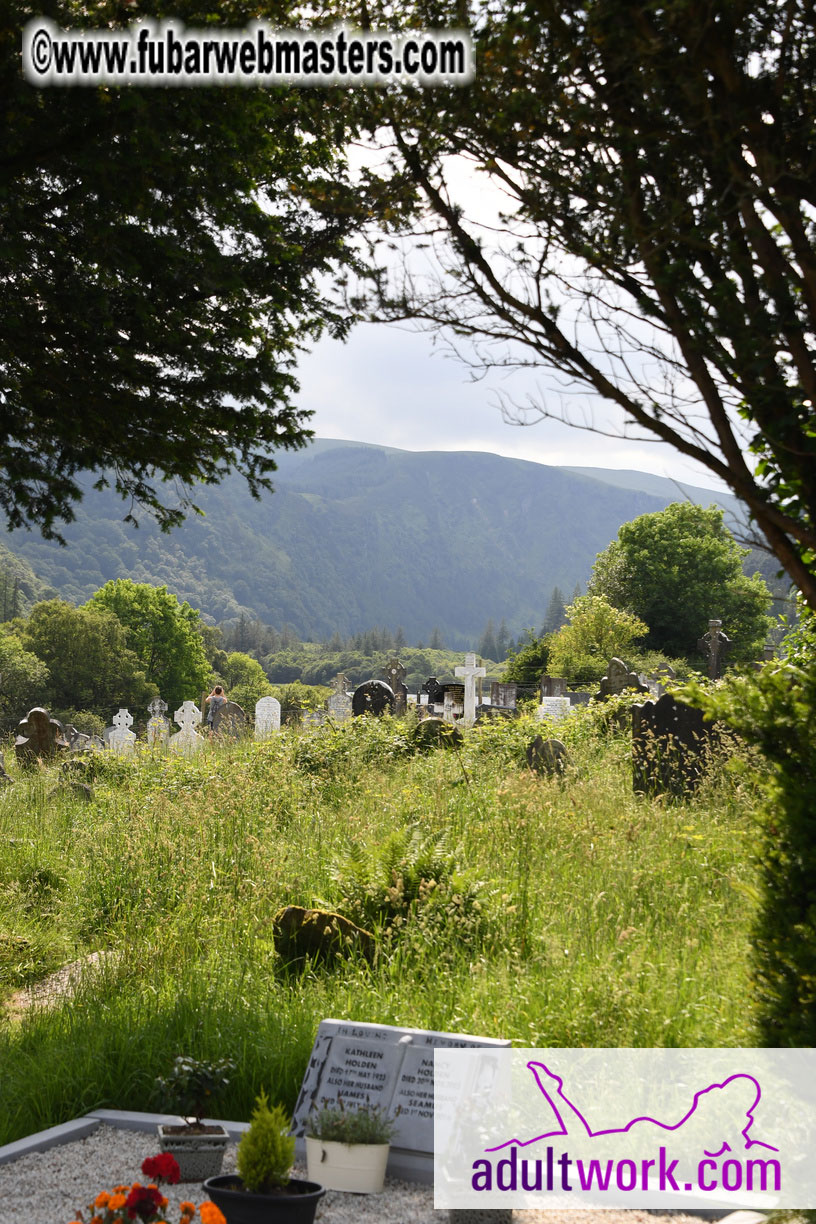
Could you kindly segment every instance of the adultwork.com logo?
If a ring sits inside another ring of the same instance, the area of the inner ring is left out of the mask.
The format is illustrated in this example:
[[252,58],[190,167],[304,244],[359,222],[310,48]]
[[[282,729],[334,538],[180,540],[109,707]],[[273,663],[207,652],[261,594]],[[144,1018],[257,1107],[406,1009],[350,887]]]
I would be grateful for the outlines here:
[[437,1051],[435,1058],[435,1205],[439,1207],[500,1206],[599,1207],[746,1206],[816,1206],[816,1192],[809,1155],[816,1132],[815,1074],[813,1051],[655,1050],[588,1050],[528,1051],[495,1050]]

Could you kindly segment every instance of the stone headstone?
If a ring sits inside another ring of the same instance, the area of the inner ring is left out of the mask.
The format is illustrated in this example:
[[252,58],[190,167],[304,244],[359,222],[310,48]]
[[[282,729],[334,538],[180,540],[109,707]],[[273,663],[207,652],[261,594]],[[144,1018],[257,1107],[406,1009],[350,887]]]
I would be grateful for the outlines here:
[[236,739],[246,734],[247,728],[247,715],[241,706],[235,702],[228,700],[216,708],[213,713],[212,728],[214,736],[220,739]]
[[168,719],[159,713],[151,715],[146,725],[146,738],[148,747],[166,749],[169,742],[171,725]]
[[4,762],[4,754],[0,751],[0,785],[13,784],[13,780],[8,774],[5,769]]
[[567,686],[567,682],[566,678],[558,677],[552,677],[545,674],[540,677],[539,694],[540,698],[551,697],[561,697],[566,694]]
[[338,694],[347,695],[347,692],[350,687],[350,683],[347,677],[344,673],[337,673],[330,683],[333,693]]
[[341,1098],[346,1106],[368,1104],[381,1107],[396,1122],[388,1164],[388,1174],[430,1184],[433,1180],[433,1123],[434,1119],[433,1048],[493,1048],[510,1046],[510,1041],[349,1021],[325,1020],[321,1021],[293,1115],[292,1132],[296,1136],[299,1151],[303,1151],[306,1122],[310,1113]]
[[272,923],[273,939],[276,950],[287,968],[297,967],[308,960],[326,963],[358,953],[371,962],[375,952],[375,936],[344,916],[330,911],[296,906],[287,906],[276,912]]
[[308,727],[319,727],[324,725],[327,716],[327,712],[321,709],[314,709],[310,710],[304,710],[301,717],[301,725]]
[[121,755],[132,755],[135,749],[136,736],[130,729],[133,723],[133,718],[127,709],[121,708],[112,720],[113,730],[108,739],[108,746],[112,752]]
[[568,716],[572,708],[569,698],[565,696],[558,697],[542,697],[536,711],[536,718],[540,720],[548,719],[557,722]]
[[344,692],[333,692],[329,697],[327,701],[327,714],[329,718],[336,722],[345,722],[352,714],[352,699]]
[[392,657],[383,672],[384,677],[394,694],[394,705],[393,712],[395,716],[403,716],[407,707],[407,689],[404,683],[406,674],[406,669],[397,657]]
[[34,707],[18,725],[15,743],[15,754],[20,762],[26,764],[34,764],[39,760],[52,760],[62,751],[67,750],[68,743],[64,736],[62,724],[51,716],[43,707]]
[[507,683],[493,682],[491,685],[491,706],[503,709],[512,710],[516,710],[517,692],[517,686],[513,683]]
[[419,722],[413,732],[412,741],[419,751],[434,748],[453,748],[462,743],[462,734],[456,725],[450,723],[439,717],[428,717]]
[[202,719],[201,711],[195,702],[187,700],[174,712],[174,721],[182,730],[170,736],[168,747],[171,752],[190,757],[199,752],[205,746],[205,741],[198,733],[196,729],[200,724]]
[[378,716],[393,712],[394,706],[394,693],[388,684],[378,680],[370,680],[361,685],[355,690],[352,700],[352,712],[355,717],[367,714]]
[[528,746],[526,750],[526,757],[529,767],[536,772],[551,775],[564,773],[568,759],[568,755],[566,747],[561,740],[553,739],[544,740],[539,734]]
[[613,657],[608,665],[607,673],[600,682],[600,689],[596,699],[601,700],[607,697],[617,695],[631,688],[638,692],[648,694],[649,690],[647,685],[642,684],[637,674],[629,670],[626,664],[619,658]]
[[568,691],[566,695],[570,703],[571,707],[588,704],[591,699],[591,694],[587,692],[581,691],[576,692]]
[[429,707],[433,707],[437,705],[442,705],[444,701],[444,689],[435,676],[428,678],[421,688],[420,694],[427,694]]
[[721,677],[724,660],[730,649],[731,641],[722,630],[722,621],[717,619],[709,619],[708,624],[708,631],[697,643],[697,649],[707,657],[709,678],[713,680]]
[[275,731],[280,730],[281,722],[281,706],[279,700],[273,696],[264,696],[257,701],[255,707],[255,730],[254,735],[255,739],[261,741],[267,739]]
[[465,726],[470,727],[475,724],[476,716],[476,680],[486,676],[486,668],[477,666],[475,653],[468,653],[465,657],[465,664],[455,667],[455,675],[464,679],[464,709],[462,721]]
[[69,751],[73,753],[86,751],[90,746],[91,737],[89,735],[79,732],[77,728],[71,724],[64,724],[63,730],[64,736],[68,744]]
[[147,707],[149,714],[153,717],[165,716],[168,707],[166,702],[159,696],[155,696],[150,702]]
[[452,724],[462,719],[464,712],[464,685],[444,685],[442,692],[442,717],[445,722]]
[[703,718],[702,711],[679,703],[668,693],[655,702],[648,701],[632,707],[633,790],[637,793],[654,794],[667,793],[682,797],[694,791],[703,775],[708,751],[716,737],[714,725]]

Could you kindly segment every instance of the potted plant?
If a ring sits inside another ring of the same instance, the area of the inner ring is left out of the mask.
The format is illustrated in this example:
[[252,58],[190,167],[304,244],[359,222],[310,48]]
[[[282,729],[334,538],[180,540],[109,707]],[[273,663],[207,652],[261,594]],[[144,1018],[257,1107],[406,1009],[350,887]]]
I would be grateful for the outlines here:
[[312,1224],[319,1199],[326,1193],[323,1186],[311,1181],[291,1178],[290,1173],[295,1151],[295,1139],[290,1133],[290,1120],[282,1106],[270,1108],[267,1096],[262,1092],[256,1101],[249,1128],[240,1141],[236,1155],[237,1175],[212,1176],[205,1181],[204,1188],[210,1198],[222,1211],[228,1224]]
[[309,1177],[319,1181],[329,1189],[363,1193],[378,1193],[382,1191],[395,1120],[388,1118],[381,1108],[367,1104],[347,1110],[339,1097],[337,1103],[328,1104],[308,1116],[306,1128],[306,1146]]
[[222,1125],[203,1123],[203,1117],[218,1095],[226,1088],[234,1063],[227,1059],[212,1063],[181,1055],[174,1062],[172,1070],[168,1075],[157,1080],[157,1086],[165,1102],[176,1109],[180,1116],[179,1124],[159,1124],[158,1132],[161,1151],[172,1153],[180,1167],[182,1181],[200,1181],[220,1173],[229,1134]]

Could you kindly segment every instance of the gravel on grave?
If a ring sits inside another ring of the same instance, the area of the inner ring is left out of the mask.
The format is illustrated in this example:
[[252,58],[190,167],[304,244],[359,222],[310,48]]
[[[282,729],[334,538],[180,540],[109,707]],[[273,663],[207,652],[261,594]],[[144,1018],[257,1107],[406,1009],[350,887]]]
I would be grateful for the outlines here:
[[[114,1185],[149,1180],[140,1173],[141,1161],[159,1151],[156,1139],[152,1134],[102,1126],[91,1136],[0,1165],[0,1224],[69,1224],[82,1208],[86,1222],[91,1218],[87,1206],[101,1190],[111,1190]],[[319,1206],[315,1224],[438,1224],[447,1221],[447,1212],[433,1210],[433,1188],[390,1179],[381,1195],[355,1195],[328,1191]],[[562,1212],[515,1211],[513,1224],[660,1224],[661,1216],[644,1211]],[[168,1223],[178,1224],[178,1204],[186,1198],[199,1205],[206,1197],[198,1183],[182,1183],[161,1189],[169,1200]],[[234,1172],[236,1144],[229,1144],[222,1171]],[[673,1212],[670,1224],[701,1224],[692,1217]],[[295,1170],[302,1177],[306,1170]]]

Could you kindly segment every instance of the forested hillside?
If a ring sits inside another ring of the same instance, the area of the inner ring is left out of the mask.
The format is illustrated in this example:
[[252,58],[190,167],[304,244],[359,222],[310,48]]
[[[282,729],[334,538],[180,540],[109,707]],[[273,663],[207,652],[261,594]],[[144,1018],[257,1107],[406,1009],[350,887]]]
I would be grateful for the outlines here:
[[[304,452],[281,456],[275,493],[253,501],[240,476],[197,491],[195,500],[204,512],[168,535],[143,516],[138,529],[122,521],[127,508],[109,491],[87,490],[75,522],[64,528],[67,549],[23,531],[12,532],[8,542],[61,597],[82,603],[111,578],[122,577],[166,587],[218,623],[244,615],[278,627],[289,624],[301,640],[359,633],[374,625],[401,626],[408,641],[427,641],[437,628],[450,648],[469,648],[491,618],[516,636],[529,626],[539,627],[555,586],[569,595],[588,578],[596,554],[608,545],[623,522],[663,507],[683,495],[672,482],[644,475],[651,491],[619,487],[601,478],[482,453],[407,452],[353,443],[317,441]],[[706,504],[716,497],[704,490],[688,490],[689,496]]]

